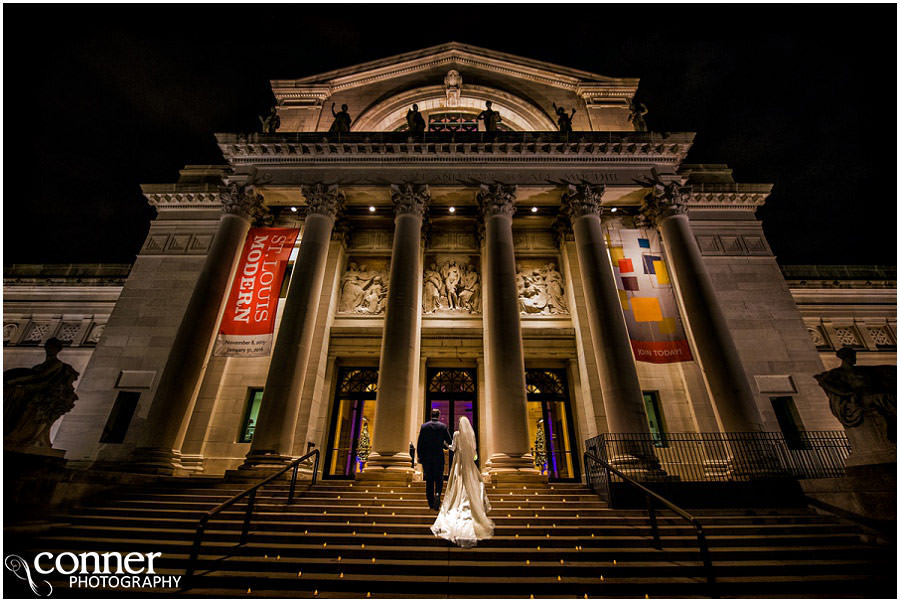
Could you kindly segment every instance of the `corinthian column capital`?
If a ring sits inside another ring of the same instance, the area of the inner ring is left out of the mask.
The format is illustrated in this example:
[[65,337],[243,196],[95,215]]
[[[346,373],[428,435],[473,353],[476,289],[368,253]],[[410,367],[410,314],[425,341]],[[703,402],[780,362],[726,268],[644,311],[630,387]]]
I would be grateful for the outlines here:
[[604,185],[594,185],[586,183],[575,185],[569,185],[568,192],[564,193],[562,199],[566,212],[572,221],[573,220],[585,215],[600,215],[601,211],[601,198],[605,189]]
[[315,214],[319,214],[334,219],[344,206],[345,198],[337,185],[328,185],[321,183],[309,185],[301,185],[301,191],[306,200],[308,208],[308,215]]
[[221,190],[219,194],[222,205],[222,209],[224,213],[242,217],[254,223],[264,223],[272,221],[272,217],[263,202],[263,198],[252,185],[230,183]]
[[417,185],[409,183],[397,185],[391,185],[391,195],[393,206],[395,216],[406,214],[411,214],[421,219],[424,215],[430,200],[430,192],[427,185]]
[[691,193],[690,187],[683,186],[677,182],[671,182],[667,184],[655,185],[645,197],[639,211],[640,216],[647,225],[657,227],[666,219],[673,216],[687,213],[686,205]]
[[511,217],[515,212],[515,205],[517,189],[516,185],[506,185],[498,183],[489,185],[481,185],[480,190],[477,194],[477,199],[481,216],[483,220],[493,216],[500,215]]

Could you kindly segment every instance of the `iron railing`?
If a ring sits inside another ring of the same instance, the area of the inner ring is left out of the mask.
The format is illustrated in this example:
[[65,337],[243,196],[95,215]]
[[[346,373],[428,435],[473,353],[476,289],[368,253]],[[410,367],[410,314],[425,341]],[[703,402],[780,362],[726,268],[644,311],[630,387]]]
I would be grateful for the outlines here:
[[692,525],[695,529],[699,549],[711,595],[715,586],[715,577],[708,545],[702,525],[698,519],[673,503],[627,476],[590,451],[585,451],[583,455],[585,470],[592,485],[591,474],[597,474],[602,471],[616,476],[623,482],[643,493],[646,499],[648,517],[655,546],[658,549],[663,549],[656,514],[656,503],[661,504]]
[[802,431],[789,438],[778,432],[726,433],[666,433],[662,435],[645,433],[602,434],[586,441],[586,448],[605,461],[629,456],[643,456],[648,463],[658,467],[662,471],[644,471],[638,480],[651,480],[655,478],[676,479],[685,482],[729,482],[781,477],[797,479],[830,478],[844,476],[846,459],[850,452],[850,443],[843,431]]
[[254,510],[257,492],[266,485],[277,479],[292,469],[292,474],[287,503],[292,503],[294,499],[298,472],[300,464],[314,456],[314,465],[311,480],[311,485],[315,485],[318,471],[320,454],[318,449],[314,449],[263,480],[239,493],[205,513],[198,522],[185,576],[185,587],[194,575],[196,561],[200,551],[204,533],[211,518],[245,497],[249,497],[244,515],[243,523],[238,545],[243,545],[247,543],[251,518]]

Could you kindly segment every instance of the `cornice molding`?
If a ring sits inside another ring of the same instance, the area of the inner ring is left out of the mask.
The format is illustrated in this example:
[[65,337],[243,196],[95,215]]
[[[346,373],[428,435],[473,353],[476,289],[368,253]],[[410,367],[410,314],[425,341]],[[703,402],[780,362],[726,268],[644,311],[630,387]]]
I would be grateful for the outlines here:
[[211,192],[207,191],[199,192],[180,191],[166,192],[149,192],[145,191],[144,195],[150,205],[155,207],[160,210],[189,208],[192,209],[222,209],[222,199],[219,192]]
[[367,164],[374,165],[435,163],[444,165],[489,164],[520,164],[524,166],[537,163],[595,164],[599,163],[626,164],[679,164],[685,157],[691,145],[693,134],[670,134],[664,138],[658,134],[619,132],[577,132],[568,136],[553,132],[509,132],[492,136],[481,134],[434,135],[432,140],[412,143],[404,133],[355,132],[330,139],[327,133],[314,132],[301,134],[263,135],[216,134],[223,156],[233,165]]
[[754,210],[764,204],[770,193],[766,192],[699,192],[694,191],[687,200],[687,208],[706,209]]

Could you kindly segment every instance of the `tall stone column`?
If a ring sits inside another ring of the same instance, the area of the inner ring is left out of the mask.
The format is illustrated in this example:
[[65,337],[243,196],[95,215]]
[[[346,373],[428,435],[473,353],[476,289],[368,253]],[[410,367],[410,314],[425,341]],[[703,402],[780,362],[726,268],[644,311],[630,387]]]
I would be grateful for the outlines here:
[[571,187],[562,200],[571,222],[588,311],[592,346],[594,350],[607,424],[610,433],[635,435],[628,439],[614,444],[609,456],[611,463],[635,476],[662,476],[650,439],[649,425],[630,340],[601,224],[601,198],[604,187],[584,184]]
[[488,346],[489,368],[486,378],[490,391],[491,445],[492,452],[487,464],[493,480],[538,480],[542,478],[534,468],[528,437],[524,358],[519,311],[519,302],[515,279],[516,269],[512,228],[512,217],[515,211],[516,186],[497,185],[482,185],[477,197],[484,229],[485,315]]
[[410,478],[413,471],[409,451],[410,420],[417,397],[418,346],[421,328],[421,307],[422,267],[420,263],[420,253],[423,217],[430,199],[428,186],[406,184],[391,187],[395,218],[389,285],[380,358],[374,425],[373,452],[369,455],[366,468],[359,476],[363,478]]
[[190,410],[194,392],[201,377],[204,363],[210,351],[221,309],[225,300],[232,272],[253,218],[263,213],[262,197],[255,193],[251,187],[232,184],[220,194],[224,212],[179,327],[156,390],[143,433],[127,467],[131,470],[171,475],[180,465],[180,450],[176,450],[179,434]]
[[301,187],[309,208],[303,229],[299,253],[295,262],[269,367],[257,422],[251,446],[242,469],[263,465],[280,465],[290,460],[301,395],[316,319],[318,302],[321,294],[328,250],[336,215],[343,205],[344,198],[338,187],[316,184]]
[[728,433],[756,432],[764,430],[758,407],[709,275],[686,214],[687,189],[674,184],[659,185],[646,197],[641,209],[642,215],[659,230],[672,270],[674,281],[678,289],[700,361],[723,428]]
[[611,433],[649,433],[649,427],[631,345],[602,229],[600,199],[604,188],[585,184],[571,187],[563,200],[572,224],[581,276],[588,307],[591,341],[595,351],[601,389],[608,427]]

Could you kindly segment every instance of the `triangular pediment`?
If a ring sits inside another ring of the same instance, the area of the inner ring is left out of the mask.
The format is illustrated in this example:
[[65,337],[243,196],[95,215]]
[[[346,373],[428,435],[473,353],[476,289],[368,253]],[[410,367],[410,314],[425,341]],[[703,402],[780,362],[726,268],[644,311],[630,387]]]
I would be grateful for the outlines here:
[[298,79],[270,81],[273,89],[297,88],[316,89],[333,93],[438,68],[457,69],[463,72],[467,69],[477,69],[580,93],[585,89],[596,87],[620,87],[635,89],[639,80],[635,78],[615,78],[456,42],[451,42]]

